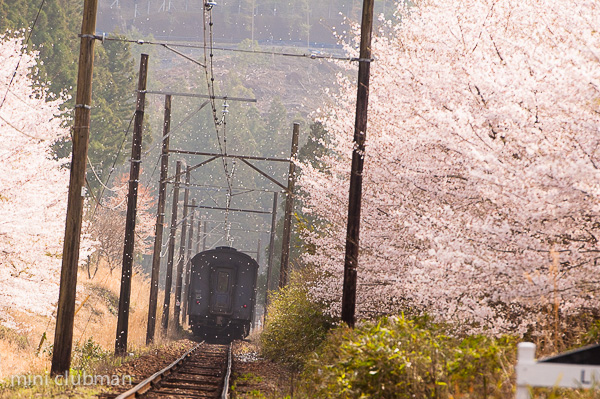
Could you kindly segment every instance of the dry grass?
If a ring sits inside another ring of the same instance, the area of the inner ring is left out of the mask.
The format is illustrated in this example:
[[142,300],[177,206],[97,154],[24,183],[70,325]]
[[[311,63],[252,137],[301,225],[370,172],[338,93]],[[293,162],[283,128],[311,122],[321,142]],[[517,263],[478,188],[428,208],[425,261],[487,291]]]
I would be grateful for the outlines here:
[[[113,352],[116,332],[117,316],[121,274],[119,270],[113,270],[111,274],[107,266],[101,265],[93,278],[89,278],[86,270],[80,268],[78,276],[78,291],[73,340],[74,348],[82,345],[90,339],[108,352]],[[49,371],[51,360],[50,356],[54,339],[55,319],[21,312],[15,310],[10,313],[19,327],[18,331],[0,327],[0,380],[6,380],[10,375],[35,374],[43,374]],[[129,351],[142,351],[145,346],[150,280],[138,270],[134,270],[131,292],[128,343]],[[161,306],[165,293],[159,292],[157,321],[157,344],[165,340],[160,334]]]

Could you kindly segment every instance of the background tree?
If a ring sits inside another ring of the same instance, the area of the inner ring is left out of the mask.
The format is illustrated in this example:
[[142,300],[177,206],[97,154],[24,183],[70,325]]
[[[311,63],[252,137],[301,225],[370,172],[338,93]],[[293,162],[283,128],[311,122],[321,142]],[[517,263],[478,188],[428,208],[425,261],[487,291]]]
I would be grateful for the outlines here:
[[[111,272],[120,266],[123,259],[123,251],[127,208],[128,174],[122,174],[116,181],[111,190],[112,194],[98,206],[93,217],[90,231],[93,238],[98,242],[97,250],[98,262],[102,259],[106,261]],[[145,185],[138,185],[138,194],[136,228],[136,234],[134,246],[134,259],[140,259],[142,255],[150,253],[153,245],[155,215],[151,210],[154,205],[154,196],[151,190]]]

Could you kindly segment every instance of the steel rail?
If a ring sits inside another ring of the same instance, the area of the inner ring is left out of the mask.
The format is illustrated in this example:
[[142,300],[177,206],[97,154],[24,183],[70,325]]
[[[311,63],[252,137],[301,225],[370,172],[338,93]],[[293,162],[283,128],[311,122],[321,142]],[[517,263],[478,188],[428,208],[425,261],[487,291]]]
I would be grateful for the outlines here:
[[157,372],[144,380],[132,388],[116,397],[115,399],[129,399],[136,398],[144,394],[154,387],[158,383],[162,380],[165,375],[169,373],[172,369],[178,366],[188,357],[195,351],[202,346],[205,342],[203,341],[187,352],[174,362],[168,366]]
[[224,385],[223,390],[221,395],[221,399],[228,399],[229,380],[231,376],[232,360],[232,347],[233,343],[230,343],[228,351],[227,368],[226,374],[224,380]]

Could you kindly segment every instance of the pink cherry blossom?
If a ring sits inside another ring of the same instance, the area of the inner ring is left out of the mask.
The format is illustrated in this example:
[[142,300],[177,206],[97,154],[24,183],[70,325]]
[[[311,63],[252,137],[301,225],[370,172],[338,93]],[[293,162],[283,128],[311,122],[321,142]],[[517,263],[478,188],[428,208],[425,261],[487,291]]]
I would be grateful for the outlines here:
[[[399,6],[395,19],[386,22],[374,38],[364,182],[357,301],[357,310],[360,318],[405,310],[426,312],[443,320],[457,320],[472,331],[522,332],[535,327],[543,310],[557,302],[563,315],[599,308],[598,282],[600,170],[600,4],[592,0],[569,2],[558,0],[426,0],[407,8]],[[322,270],[322,278],[310,287],[314,295],[331,302],[331,313],[339,312],[340,304],[356,88],[347,78],[340,77],[340,93],[321,118],[331,135],[330,154],[323,158],[324,171],[304,164],[300,182],[306,193],[304,210],[328,222],[320,230],[307,232],[305,238],[319,249],[304,258]]]

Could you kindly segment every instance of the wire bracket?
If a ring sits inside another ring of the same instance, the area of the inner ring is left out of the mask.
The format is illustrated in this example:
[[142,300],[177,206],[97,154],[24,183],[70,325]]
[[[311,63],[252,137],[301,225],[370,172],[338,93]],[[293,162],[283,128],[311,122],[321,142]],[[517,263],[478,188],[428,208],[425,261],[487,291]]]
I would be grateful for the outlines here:
[[376,60],[373,58],[351,58],[350,61],[353,62],[366,62],[371,63],[369,62],[373,62]]
[[104,43],[107,37],[106,33],[104,32],[103,31],[102,35],[84,34],[78,34],[78,37],[83,38],[90,38],[95,40],[99,40],[103,43]]
[[75,104],[74,108],[83,108],[89,110],[91,110],[91,106],[86,104]]

